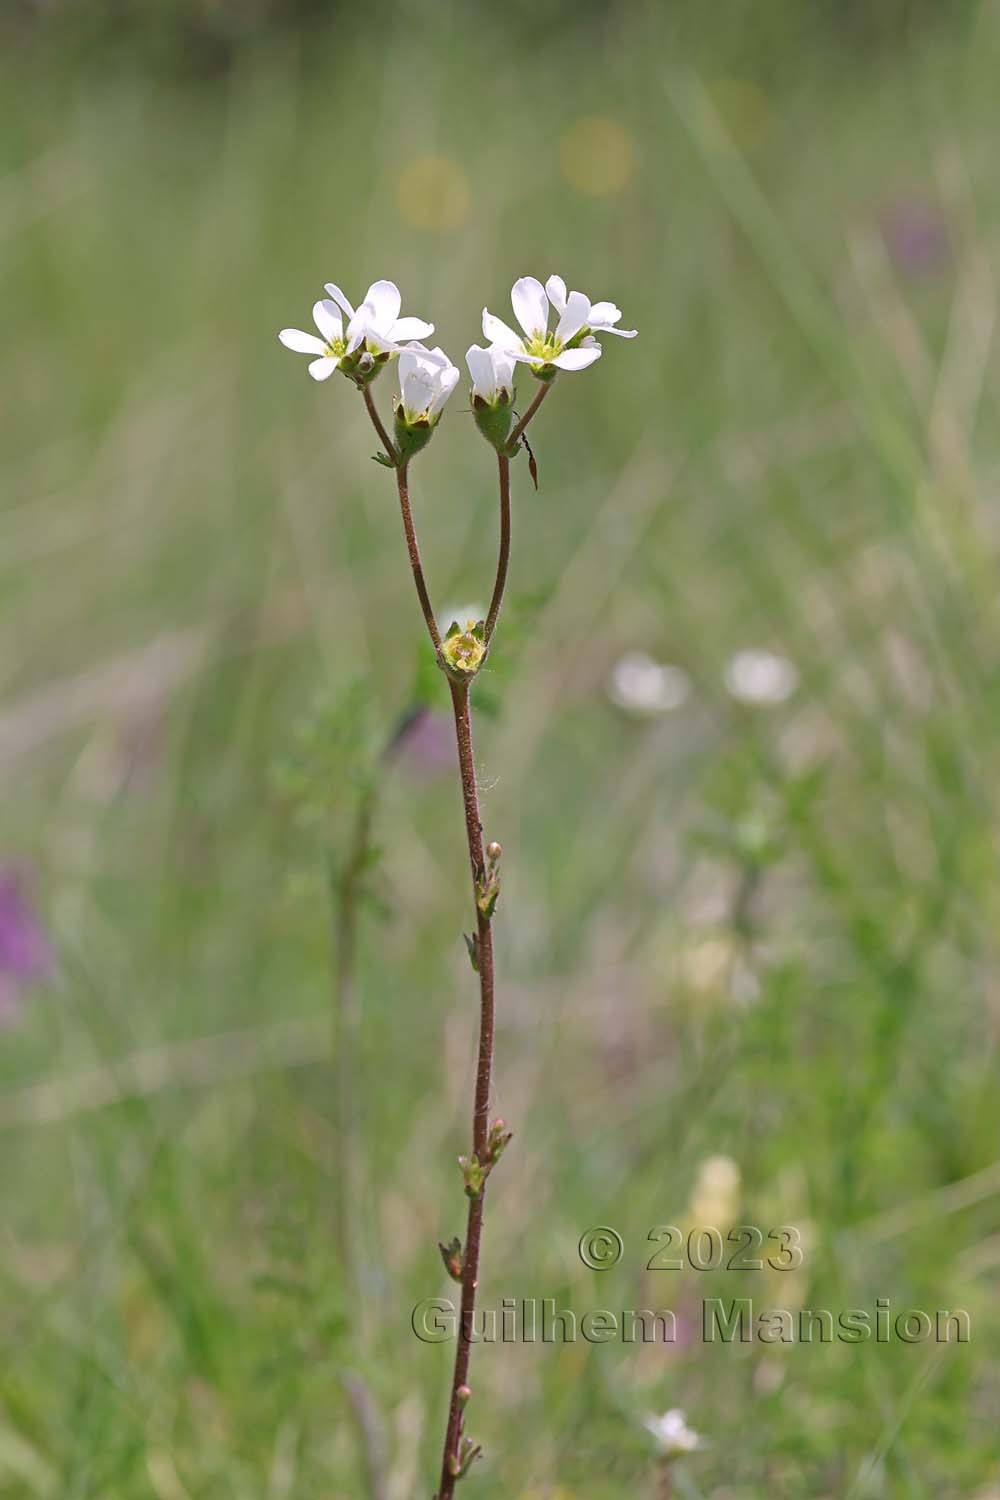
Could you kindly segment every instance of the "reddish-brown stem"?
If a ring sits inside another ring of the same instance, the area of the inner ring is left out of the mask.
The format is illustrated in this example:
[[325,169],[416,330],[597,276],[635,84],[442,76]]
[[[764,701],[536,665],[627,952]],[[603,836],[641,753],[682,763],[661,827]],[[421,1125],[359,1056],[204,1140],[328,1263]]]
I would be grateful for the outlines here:
[[497,570],[493,593],[485,625],[485,643],[488,648],[494,631],[502,603],[510,558],[511,536],[510,460],[502,454],[498,456],[500,504],[500,534]]
[[[489,1113],[494,1047],[494,963],[491,921],[479,908],[478,885],[484,873],[484,853],[472,735],[469,684],[450,683],[459,759],[467,840],[477,918],[477,957],[480,986],[480,1029],[473,1115],[473,1151],[482,1164],[488,1157]],[[463,1251],[461,1310],[438,1500],[452,1500],[457,1476],[452,1471],[457,1465],[462,1433],[463,1404],[459,1393],[467,1383],[479,1267],[484,1209],[485,1186],[469,1202],[467,1228]]]
[[508,441],[508,448],[513,451],[533,417],[537,412],[554,382],[554,378],[540,384],[538,391],[524,415],[518,422],[510,434]]
[[396,472],[400,507],[409,558],[418,597],[426,626],[435,651],[440,652],[441,638],[426,587],[420,554],[412,517],[408,486],[408,465],[404,462],[397,467]]
[[[491,919],[480,909],[480,890],[486,872],[471,724],[470,684],[449,680],[455,725],[468,850],[476,916],[476,963],[480,984],[480,1025],[473,1113],[473,1153],[482,1166],[489,1162],[489,1113],[494,1051],[494,961]],[[461,1313],[437,1500],[453,1500],[462,1440],[464,1400],[471,1352],[472,1325],[477,1292],[485,1197],[485,1184],[470,1199],[462,1260]],[[441,638],[427,591],[409,497],[407,464],[390,443],[366,386],[363,393],[371,419],[395,466],[401,514],[410,562],[421,610],[433,647],[440,657]],[[486,644],[493,634],[502,602],[509,562],[511,533],[509,458],[499,455],[500,510],[500,546],[494,590],[485,627]],[[515,431],[516,442],[548,390],[543,386]]]
[[386,454],[392,461],[394,465],[399,465],[399,457],[376,408],[369,385],[364,385],[361,390],[367,410],[378,435],[385,449]]

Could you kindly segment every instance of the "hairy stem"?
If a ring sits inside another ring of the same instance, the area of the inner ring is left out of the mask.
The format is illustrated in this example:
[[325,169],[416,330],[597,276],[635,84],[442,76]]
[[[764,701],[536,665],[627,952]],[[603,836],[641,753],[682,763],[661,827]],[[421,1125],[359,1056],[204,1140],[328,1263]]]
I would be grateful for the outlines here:
[[399,464],[399,457],[376,408],[369,385],[364,385],[362,389],[363,398],[370,417],[387,455],[392,461],[395,466]]
[[[469,685],[450,683],[454,714],[468,847],[477,922],[477,952],[480,987],[480,1023],[478,1057],[473,1110],[473,1151],[482,1164],[488,1159],[489,1113],[494,1047],[494,962],[491,921],[479,908],[477,886],[484,872],[484,853],[472,735]],[[467,1383],[471,1346],[472,1323],[476,1300],[484,1213],[485,1186],[469,1202],[467,1229],[463,1250],[461,1310],[438,1500],[452,1500],[456,1479],[452,1471],[457,1462],[462,1434],[463,1404],[459,1393]]]
[[414,528],[408,488],[408,464],[400,463],[396,470],[399,501],[409,558],[417,593],[427,630],[436,652],[440,651],[441,639],[425,582],[419,548]]
[[508,444],[509,449],[514,450],[531,420],[537,412],[549,391],[554,383],[554,379],[541,383],[537,392],[524,415],[518,422],[509,435]]
[[485,625],[485,645],[489,646],[496,624],[502,603],[509,564],[511,545],[510,459],[501,454],[498,458],[500,503],[500,539],[496,578],[492,597]]

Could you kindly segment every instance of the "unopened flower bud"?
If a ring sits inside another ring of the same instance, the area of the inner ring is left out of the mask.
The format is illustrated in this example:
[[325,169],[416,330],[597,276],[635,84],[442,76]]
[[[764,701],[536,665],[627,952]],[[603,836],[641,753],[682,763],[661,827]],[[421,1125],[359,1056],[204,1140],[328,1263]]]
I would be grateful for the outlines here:
[[473,1462],[481,1456],[482,1452],[481,1446],[475,1443],[471,1439],[463,1437],[461,1441],[458,1455],[453,1455],[449,1462],[449,1469],[452,1476],[456,1478],[462,1478],[467,1474]]
[[486,850],[487,856],[492,863],[497,863],[502,856],[503,851],[500,843],[494,840],[489,843]]
[[482,1192],[487,1173],[475,1155],[458,1157],[464,1181],[466,1195],[471,1198],[478,1198]]
[[459,1239],[453,1238],[447,1245],[439,1241],[438,1247],[445,1267],[450,1277],[458,1283],[462,1280],[464,1266],[463,1261],[462,1246]]
[[458,1389],[456,1393],[457,1398],[460,1405],[465,1406],[471,1398],[472,1392],[468,1385],[461,1385]]
[[505,1121],[501,1118],[497,1118],[490,1127],[487,1141],[488,1161],[490,1168],[498,1161],[512,1138],[512,1132],[508,1131]]

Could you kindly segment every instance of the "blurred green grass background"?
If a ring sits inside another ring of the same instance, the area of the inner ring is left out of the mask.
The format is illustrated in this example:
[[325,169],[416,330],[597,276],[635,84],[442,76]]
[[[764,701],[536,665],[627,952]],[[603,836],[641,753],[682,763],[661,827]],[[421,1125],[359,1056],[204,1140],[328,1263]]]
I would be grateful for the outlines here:
[[[333,278],[352,294],[388,275],[457,361],[520,274],[551,274],[618,303],[640,336],[557,386],[533,429],[542,490],[517,466],[512,603],[484,689],[478,737],[487,833],[505,844],[497,1104],[517,1134],[490,1193],[482,1300],[551,1296],[569,1308],[673,1307],[688,1328],[703,1295],[752,1295],[763,1306],[968,1308],[971,1343],[801,1346],[494,1346],[475,1352],[470,1426],[487,1448],[469,1493],[548,1500],[656,1493],[645,1412],[681,1405],[706,1444],[675,1473],[682,1497],[998,1496],[1000,1202],[997,953],[998,603],[996,301],[997,4],[852,6],[458,5],[227,7],[192,4],[12,9],[0,25],[3,682],[4,858],[28,869],[60,966],[0,1033],[0,1493],[5,1499],[242,1500],[431,1494],[452,1354],[412,1336],[413,1303],[449,1291],[434,1243],[462,1230],[460,1180],[477,1016],[461,934],[468,904],[457,788],[411,748],[381,777],[373,832],[381,851],[358,939],[356,1281],[344,1272],[342,1083],[330,1043],[335,957],[326,869],[349,849],[360,779],[350,734],[330,737],[303,811],[282,776],[312,705],[366,682],[375,736],[385,738],[428,680],[432,716],[446,696],[427,671],[390,478],[369,462],[374,439],[346,382],[315,386],[275,339]],[[414,477],[417,516],[432,592],[442,607],[487,595],[495,546],[493,466],[457,396]],[[788,1274],[645,1272],[652,1226],[704,1222],[707,1162],[721,1154],[740,1169],[714,1210],[723,1222],[801,1227],[805,1265]],[[683,669],[691,691],[673,711],[639,716],[608,696],[615,662],[636,650]],[[750,648],[793,663],[798,685],[783,701],[751,705],[726,691],[727,664]],[[618,1228],[626,1253],[612,1272],[587,1271],[575,1246],[596,1223]]]

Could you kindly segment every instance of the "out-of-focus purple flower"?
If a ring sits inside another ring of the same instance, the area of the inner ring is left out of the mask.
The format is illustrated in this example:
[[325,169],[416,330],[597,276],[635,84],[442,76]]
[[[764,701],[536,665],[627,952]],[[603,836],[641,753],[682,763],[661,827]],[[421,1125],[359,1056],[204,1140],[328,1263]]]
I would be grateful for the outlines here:
[[405,768],[415,774],[430,777],[452,770],[457,756],[452,728],[446,716],[422,706],[405,717],[393,738],[388,753],[403,764]]
[[951,240],[946,221],[937,208],[927,200],[913,199],[897,201],[883,212],[881,224],[884,241],[891,259],[902,272],[911,276],[928,275],[940,269],[950,258]]
[[27,882],[23,871],[18,866],[0,866],[0,1025],[14,1018],[27,987],[50,976],[56,967],[53,947],[27,892]]

